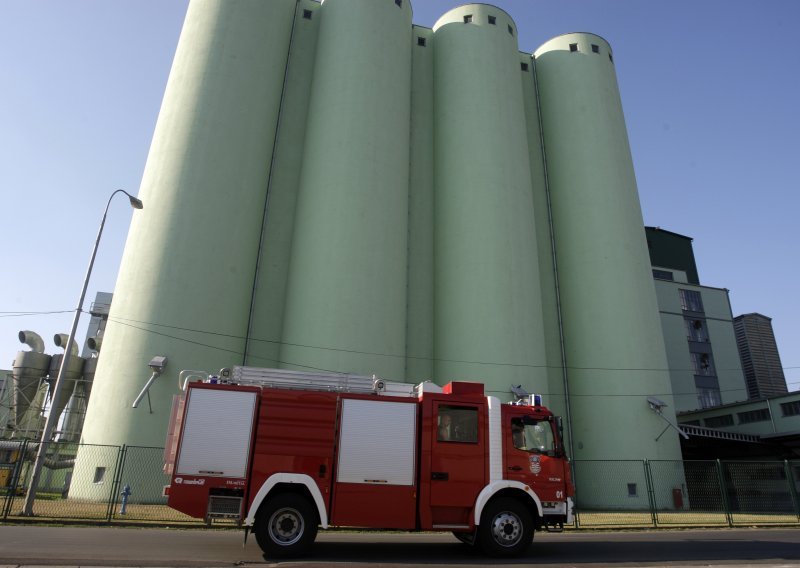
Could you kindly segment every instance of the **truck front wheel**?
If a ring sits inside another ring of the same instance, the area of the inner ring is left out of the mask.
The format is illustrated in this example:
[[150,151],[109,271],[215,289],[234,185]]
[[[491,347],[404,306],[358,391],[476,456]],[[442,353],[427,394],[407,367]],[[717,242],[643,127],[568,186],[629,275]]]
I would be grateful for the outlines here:
[[315,539],[318,527],[317,514],[311,503],[304,497],[300,495],[287,493],[278,495],[271,499],[261,507],[257,516],[255,526],[255,537],[266,557],[281,558],[297,557],[308,553]]
[[519,555],[527,549],[532,542],[534,528],[532,515],[525,506],[517,500],[509,498],[500,498],[490,502],[483,511],[478,529],[478,540],[483,551],[491,556],[502,557],[507,557]]

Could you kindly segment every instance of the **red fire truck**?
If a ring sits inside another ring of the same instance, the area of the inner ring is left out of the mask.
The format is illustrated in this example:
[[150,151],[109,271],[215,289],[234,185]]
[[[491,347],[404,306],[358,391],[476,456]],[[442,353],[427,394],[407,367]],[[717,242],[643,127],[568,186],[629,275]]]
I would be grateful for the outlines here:
[[210,377],[182,373],[182,395],[176,397],[167,445],[166,471],[172,476],[166,491],[169,506],[190,516],[207,520],[234,519],[253,531],[266,557],[294,557],[308,552],[320,527],[344,526],[419,531],[450,531],[460,540],[496,556],[520,555],[531,544],[534,530],[558,530],[572,522],[573,485],[561,437],[560,420],[533,397],[502,405],[497,397],[486,396],[481,383],[452,382],[443,387],[427,382],[417,385],[388,382],[378,378],[241,367]]

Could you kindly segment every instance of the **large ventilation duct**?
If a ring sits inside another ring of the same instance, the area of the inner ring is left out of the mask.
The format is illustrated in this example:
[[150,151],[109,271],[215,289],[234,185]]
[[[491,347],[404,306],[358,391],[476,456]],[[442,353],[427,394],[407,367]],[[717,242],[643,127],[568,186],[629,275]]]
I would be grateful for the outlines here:
[[71,354],[68,367],[65,371],[63,379],[65,383],[62,387],[57,399],[53,399],[57,380],[63,359],[63,354],[54,355],[51,360],[49,375],[49,394],[51,401],[51,408],[50,412],[54,414],[57,422],[67,403],[75,390],[76,384],[81,377],[85,360],[78,356],[78,349],[75,340],[68,346],[68,336],[65,334],[55,334],[54,341],[56,345],[65,349],[69,348]]
[[[67,334],[59,333],[54,336],[54,341],[56,346],[62,348],[66,351],[68,347],[69,337]],[[78,356],[78,348],[77,343],[73,340],[69,348],[72,356]]]
[[61,441],[68,442],[75,442],[79,441],[82,430],[86,410],[88,403],[97,366],[98,360],[97,356],[85,360],[83,368],[82,378],[76,382],[73,396],[66,409],[66,414]]
[[90,350],[99,352],[101,348],[102,342],[102,336],[98,336],[96,337],[92,337],[87,340],[87,345]]
[[27,344],[31,349],[32,352],[40,353],[44,353],[44,341],[37,333],[28,330],[24,330],[19,332],[18,336],[21,343]]
[[31,347],[31,351],[19,351],[13,363],[12,376],[14,388],[13,398],[14,402],[14,423],[15,429],[19,430],[23,423],[24,417],[36,395],[42,378],[46,376],[51,360],[51,356],[43,353],[44,349],[44,343],[41,337],[33,331],[19,331],[19,341]]
[[[75,458],[66,456],[58,457],[48,457],[44,457],[43,465],[49,469],[66,469],[74,467],[75,463]],[[0,440],[0,451],[9,451],[13,452],[20,451],[23,447],[23,443],[16,441]],[[33,461],[37,453],[39,444],[28,443],[25,447],[25,459]]]

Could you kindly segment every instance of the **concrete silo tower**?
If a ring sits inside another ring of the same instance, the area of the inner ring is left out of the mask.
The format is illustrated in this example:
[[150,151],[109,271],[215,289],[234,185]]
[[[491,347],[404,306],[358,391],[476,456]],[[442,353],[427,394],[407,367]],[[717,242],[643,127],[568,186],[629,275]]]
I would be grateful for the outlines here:
[[405,372],[406,295],[411,56],[411,3],[386,0],[326,0],[321,7],[314,74],[311,90],[289,271],[280,360],[282,366],[290,368],[314,368],[364,374],[377,373],[389,379],[403,379]]
[[[264,203],[290,39],[296,7],[295,0],[271,0],[267,2],[231,2],[224,0],[196,0],[190,4],[166,89],[139,194],[146,207],[132,222],[119,274],[83,434],[84,443],[162,446],[179,369],[211,369],[242,362]],[[149,376],[148,363],[156,355],[168,356],[169,369],[151,388],[152,415],[146,406],[132,410],[131,404]],[[87,460],[79,461],[76,480],[82,475],[81,469],[95,466]]]
[[680,449],[674,432],[655,440],[667,425],[650,410],[646,397],[655,395],[669,405],[664,415],[674,411],[664,346],[634,172],[610,46],[604,39],[592,34],[578,33],[560,36],[545,43],[534,53],[552,208],[552,217],[559,275],[566,359],[568,365],[575,459],[680,459]]
[[531,392],[547,391],[547,380],[534,209],[520,62],[516,26],[508,14],[496,7],[483,4],[469,4],[449,11],[434,26],[435,227],[434,231],[435,267],[435,378],[440,384],[454,379],[484,381],[488,390],[504,398],[510,394],[510,384],[521,384]]

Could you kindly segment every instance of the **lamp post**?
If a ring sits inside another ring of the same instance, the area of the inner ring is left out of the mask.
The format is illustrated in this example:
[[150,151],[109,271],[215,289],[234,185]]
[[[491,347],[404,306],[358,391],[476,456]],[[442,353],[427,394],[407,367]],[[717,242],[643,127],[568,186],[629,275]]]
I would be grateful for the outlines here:
[[[142,201],[122,189],[118,189],[112,193],[108,200],[99,228],[73,321],[67,344],[53,391],[51,395],[51,400],[57,400],[65,382],[64,378],[71,358],[71,346],[74,340],[90,278],[98,248],[103,231],[107,215],[112,199],[119,193],[124,193],[129,199],[131,206],[136,209],[143,209]],[[30,481],[24,504],[23,516],[32,516],[36,490],[38,485],[49,442],[58,418],[51,410],[46,420],[34,463]]]

